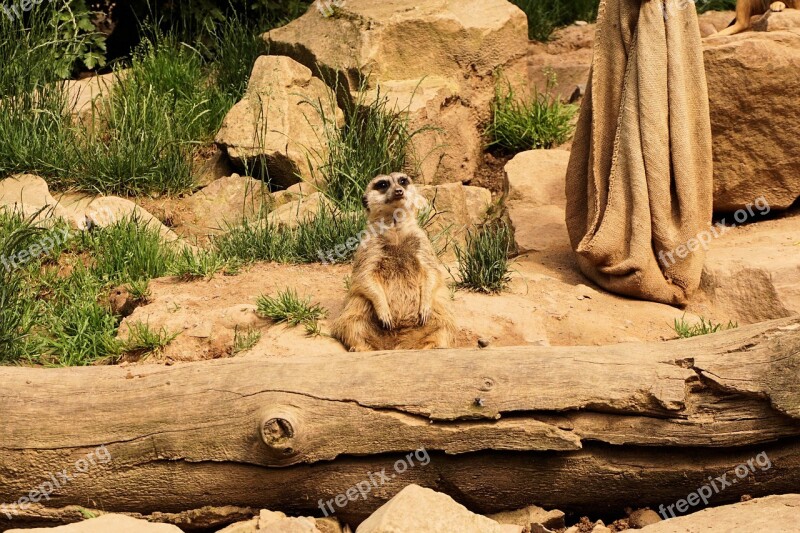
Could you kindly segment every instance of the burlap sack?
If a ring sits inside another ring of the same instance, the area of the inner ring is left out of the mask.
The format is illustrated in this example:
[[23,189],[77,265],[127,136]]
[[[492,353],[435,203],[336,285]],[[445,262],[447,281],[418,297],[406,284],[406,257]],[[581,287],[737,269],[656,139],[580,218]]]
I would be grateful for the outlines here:
[[693,245],[694,251],[683,259],[678,255],[697,242],[693,239],[709,228],[712,211],[712,161],[710,119],[701,41],[694,3],[671,0],[601,0],[592,69],[577,128],[566,179],[567,205],[566,220],[572,246],[583,274],[608,290],[623,295],[682,306],[699,284],[705,254],[703,248]]

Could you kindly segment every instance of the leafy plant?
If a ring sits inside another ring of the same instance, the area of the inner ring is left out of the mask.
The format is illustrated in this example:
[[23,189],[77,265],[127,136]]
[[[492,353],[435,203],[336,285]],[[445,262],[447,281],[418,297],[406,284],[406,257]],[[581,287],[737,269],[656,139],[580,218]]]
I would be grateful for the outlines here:
[[552,147],[564,143],[574,131],[573,119],[577,110],[576,106],[563,103],[550,93],[555,80],[551,77],[545,92],[541,93],[535,88],[529,97],[519,96],[508,80],[504,78],[498,80],[492,105],[492,118],[484,133],[489,140],[489,146],[499,148],[512,154],[527,150]]
[[510,270],[508,257],[513,245],[513,235],[507,224],[501,221],[496,221],[483,226],[475,232],[468,232],[464,246],[455,245],[455,252],[458,263],[460,281],[456,286],[479,292],[490,293],[498,293],[505,289],[510,281]]
[[715,323],[709,319],[708,321],[704,317],[700,317],[700,322],[692,324],[686,321],[685,316],[680,319],[675,319],[673,327],[679,338],[689,338],[702,335],[710,334],[725,330],[733,329],[738,327],[737,323],[730,321],[725,325],[721,323]]

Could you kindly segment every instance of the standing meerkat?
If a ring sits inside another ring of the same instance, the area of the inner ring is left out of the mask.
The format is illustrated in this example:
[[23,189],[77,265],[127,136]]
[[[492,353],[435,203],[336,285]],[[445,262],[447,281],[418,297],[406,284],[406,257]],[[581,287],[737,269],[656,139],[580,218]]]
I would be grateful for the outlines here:
[[332,327],[333,336],[340,340],[350,351],[447,348],[453,344],[456,329],[449,305],[448,293],[436,254],[428,237],[417,221],[417,211],[425,201],[418,193],[409,177],[402,173],[376,176],[367,186],[363,199],[368,215],[368,229],[355,254],[351,283],[344,310]]

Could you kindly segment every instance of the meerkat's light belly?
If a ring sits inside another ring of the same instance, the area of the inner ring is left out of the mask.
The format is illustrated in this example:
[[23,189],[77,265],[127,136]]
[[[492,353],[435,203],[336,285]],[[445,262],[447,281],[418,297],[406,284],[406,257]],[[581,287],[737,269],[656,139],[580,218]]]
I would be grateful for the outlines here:
[[378,275],[380,282],[383,287],[395,325],[401,327],[414,325],[418,324],[422,276],[421,266],[413,255],[407,255],[403,257],[390,257],[379,266]]

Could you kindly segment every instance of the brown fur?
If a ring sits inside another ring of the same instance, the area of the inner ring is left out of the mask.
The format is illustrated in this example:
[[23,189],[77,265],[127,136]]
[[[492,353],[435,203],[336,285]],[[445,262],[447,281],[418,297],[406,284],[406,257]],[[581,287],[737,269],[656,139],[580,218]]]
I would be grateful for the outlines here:
[[738,34],[751,28],[751,17],[764,14],[769,10],[780,12],[787,8],[800,9],[800,0],[787,0],[771,2],[768,0],[738,0],[736,8],[736,19],[734,24],[727,28],[720,31],[714,35],[719,36]]
[[455,334],[455,325],[449,306],[448,292],[440,269],[440,263],[427,236],[417,222],[417,209],[422,201],[408,175],[399,173],[375,177],[366,188],[364,203],[367,209],[370,232],[363,238],[355,255],[351,284],[343,314],[333,323],[332,334],[352,351],[446,348],[452,345]]

